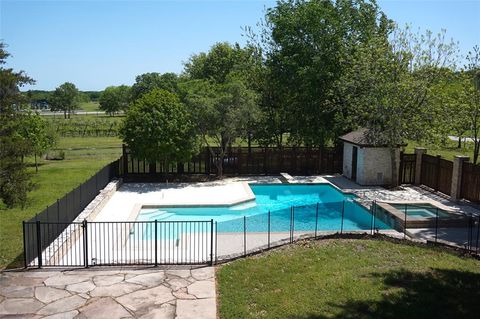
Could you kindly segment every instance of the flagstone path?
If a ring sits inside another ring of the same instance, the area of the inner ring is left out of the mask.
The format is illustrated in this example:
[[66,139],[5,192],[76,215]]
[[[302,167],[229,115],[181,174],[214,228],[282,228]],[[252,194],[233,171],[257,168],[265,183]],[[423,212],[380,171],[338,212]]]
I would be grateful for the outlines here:
[[106,318],[110,319],[119,318],[205,319],[216,318],[216,298],[213,266],[193,269],[171,269],[163,270],[156,268],[132,269],[88,269],[61,271],[36,270],[0,273],[0,318]]

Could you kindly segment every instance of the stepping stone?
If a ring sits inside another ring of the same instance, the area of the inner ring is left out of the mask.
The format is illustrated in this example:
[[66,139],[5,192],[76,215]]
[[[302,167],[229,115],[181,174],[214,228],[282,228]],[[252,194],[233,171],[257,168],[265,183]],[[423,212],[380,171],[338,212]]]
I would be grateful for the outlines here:
[[176,313],[176,319],[212,319],[216,318],[216,304],[214,298],[210,298],[208,299],[186,300],[177,300]]
[[7,299],[0,303],[0,317],[3,317],[5,315],[14,315],[33,314],[45,305],[37,300],[31,299],[15,298],[13,299]]
[[61,299],[70,296],[70,293],[64,290],[50,287],[36,287],[35,290],[35,298],[36,298],[40,301],[47,304],[59,299]]
[[11,276],[13,277],[6,277],[2,278],[1,282],[1,286],[3,287],[8,286],[17,286],[28,287],[43,286],[44,278],[30,278]]
[[59,271],[42,271],[30,270],[28,271],[27,271],[15,273],[15,275],[19,277],[30,278],[43,278],[45,279],[49,277],[61,275],[62,273]]
[[157,287],[152,288],[138,291],[125,295],[116,299],[119,303],[131,310],[135,312],[142,308],[148,307],[165,303],[175,299],[172,294],[170,289],[162,285]]
[[173,295],[178,299],[188,299],[186,300],[198,299],[193,295],[189,295],[186,288],[181,288],[177,291],[173,292]]
[[93,297],[118,297],[144,288],[143,286],[135,284],[122,282],[123,283],[120,283],[108,286],[97,287],[92,291],[90,292],[90,296]]
[[55,286],[53,287],[65,286],[85,281],[90,280],[91,277],[87,275],[70,276],[60,275],[61,276],[51,277],[45,280],[44,282],[46,286]]
[[64,312],[68,312],[77,308],[85,304],[86,300],[77,295],[72,296],[61,299],[47,305],[36,313],[42,315],[49,315],[56,314]]
[[192,277],[197,280],[206,280],[214,278],[214,268],[212,267],[205,267],[203,268],[192,269],[191,271]]
[[180,269],[176,270],[168,270],[166,271],[167,275],[173,275],[178,277],[187,278],[191,276],[190,270],[186,269]]
[[175,306],[168,304],[163,304],[159,307],[156,307],[152,308],[144,315],[138,318],[140,319],[174,319],[175,315]]
[[110,297],[104,297],[106,298],[101,298],[86,305],[79,309],[80,313],[79,318],[96,318],[100,319],[105,318],[105,319],[120,318],[130,318],[132,317],[128,311]]
[[123,274],[117,275],[109,275],[95,276],[93,280],[93,281],[97,287],[100,286],[109,286],[118,283],[122,282],[124,280],[124,276]]
[[13,285],[7,286],[2,286],[4,285],[0,286],[0,295],[5,296],[3,297],[18,298],[26,298],[33,297],[34,293],[34,288],[32,287],[26,287]]
[[175,278],[167,280],[167,283],[172,287],[170,288],[174,291],[177,291],[178,289],[186,287],[191,283],[186,280],[181,278]]
[[157,273],[151,273],[139,275],[134,277],[127,280],[126,281],[130,283],[140,284],[141,285],[149,287],[161,285],[160,284],[164,281],[165,275],[162,271]]
[[79,312],[76,310],[72,310],[72,311],[60,313],[49,316],[44,317],[41,319],[72,319],[76,317],[74,316],[77,316]]
[[201,298],[214,298],[215,296],[215,289],[214,282],[210,281],[198,281],[194,283],[187,287],[188,291],[188,293],[195,296],[200,299]]
[[79,270],[65,271],[62,273],[66,276],[83,276],[88,275],[92,277],[97,276],[115,275],[123,272],[120,270],[106,270],[86,269],[81,269]]
[[95,289],[95,285],[90,281],[85,281],[83,282],[77,283],[75,284],[69,285],[65,288],[68,290],[77,293],[86,293],[94,289]]

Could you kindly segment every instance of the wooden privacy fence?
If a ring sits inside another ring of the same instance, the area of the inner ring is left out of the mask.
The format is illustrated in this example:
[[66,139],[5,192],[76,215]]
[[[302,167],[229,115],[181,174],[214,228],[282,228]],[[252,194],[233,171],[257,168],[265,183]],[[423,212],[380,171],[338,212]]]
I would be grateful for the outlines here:
[[400,176],[399,176],[401,185],[402,184],[411,184],[415,183],[415,179],[416,159],[416,154],[406,154],[402,152],[401,154],[400,169]]
[[435,190],[435,191],[439,191],[450,196],[451,194],[452,174],[453,170],[453,162],[443,159],[439,156],[434,156],[423,154],[422,158],[421,169],[421,184],[425,185]]
[[[424,185],[434,190],[453,197],[452,190],[454,179],[454,173],[462,176],[456,176],[455,181],[459,180],[459,184],[455,183],[456,190],[460,192],[455,194],[460,197],[470,201],[480,203],[480,165],[475,165],[469,162],[463,161],[460,162],[461,167],[461,174],[453,171],[453,161],[446,160],[438,156],[433,156],[422,153],[420,172],[420,184]],[[414,184],[415,180],[417,165],[416,166],[417,154],[407,154],[401,153],[400,172],[400,182],[403,184]]]
[[480,166],[468,162],[464,162],[462,170],[461,191],[461,197],[471,201],[480,202]]
[[[318,174],[341,173],[343,161],[343,153],[341,148],[295,148],[289,147],[281,148],[241,147],[235,147],[228,150],[223,160],[223,173],[229,175],[252,175],[275,174],[284,172],[296,175],[307,175]],[[167,166],[164,162],[148,163],[142,160],[135,159],[124,145],[123,152],[123,168],[125,180],[150,179],[161,179],[165,177],[165,173],[176,175],[189,174],[217,174],[217,164],[220,160],[219,149],[213,149],[213,153],[207,148],[203,149],[187,163],[171,163]]]

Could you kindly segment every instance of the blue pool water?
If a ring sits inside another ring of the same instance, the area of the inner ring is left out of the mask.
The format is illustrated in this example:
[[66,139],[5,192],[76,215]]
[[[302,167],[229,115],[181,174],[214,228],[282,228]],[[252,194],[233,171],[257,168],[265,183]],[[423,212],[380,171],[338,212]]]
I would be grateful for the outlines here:
[[[295,184],[281,185],[249,184],[256,197],[254,201],[244,203],[228,207],[167,207],[148,209],[142,209],[137,218],[138,221],[209,221],[213,219],[217,224],[218,232],[244,232],[244,217],[247,232],[268,232],[268,217],[270,211],[270,232],[288,232],[291,228],[291,222],[295,231],[303,231],[326,230],[331,231],[342,230],[370,230],[373,222],[371,214],[364,208],[353,201],[354,195],[344,194],[329,184]],[[391,228],[376,218],[374,228],[385,229]],[[342,211],[344,219],[342,227]],[[149,238],[148,230],[145,234]]]

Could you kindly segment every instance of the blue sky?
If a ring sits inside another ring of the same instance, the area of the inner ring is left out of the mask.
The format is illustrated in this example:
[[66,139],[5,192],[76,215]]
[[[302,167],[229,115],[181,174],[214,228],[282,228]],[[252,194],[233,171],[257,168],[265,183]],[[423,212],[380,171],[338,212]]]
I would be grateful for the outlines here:
[[[265,6],[274,6],[275,1],[53,1],[0,0],[0,38],[8,44],[8,50],[12,55],[8,65],[18,70],[24,70],[37,81],[36,85],[27,88],[50,90],[67,81],[75,83],[81,90],[100,90],[110,85],[133,84],[136,75],[148,72],[181,72],[184,62],[192,54],[207,50],[215,42],[224,41],[245,43],[241,28],[246,25],[254,26],[263,15]],[[401,24],[410,23],[415,27],[437,31],[443,28],[447,29],[447,36],[459,41],[461,53],[465,53],[476,44],[480,45],[480,0],[462,1],[414,1],[379,1],[381,7],[388,16]]]

